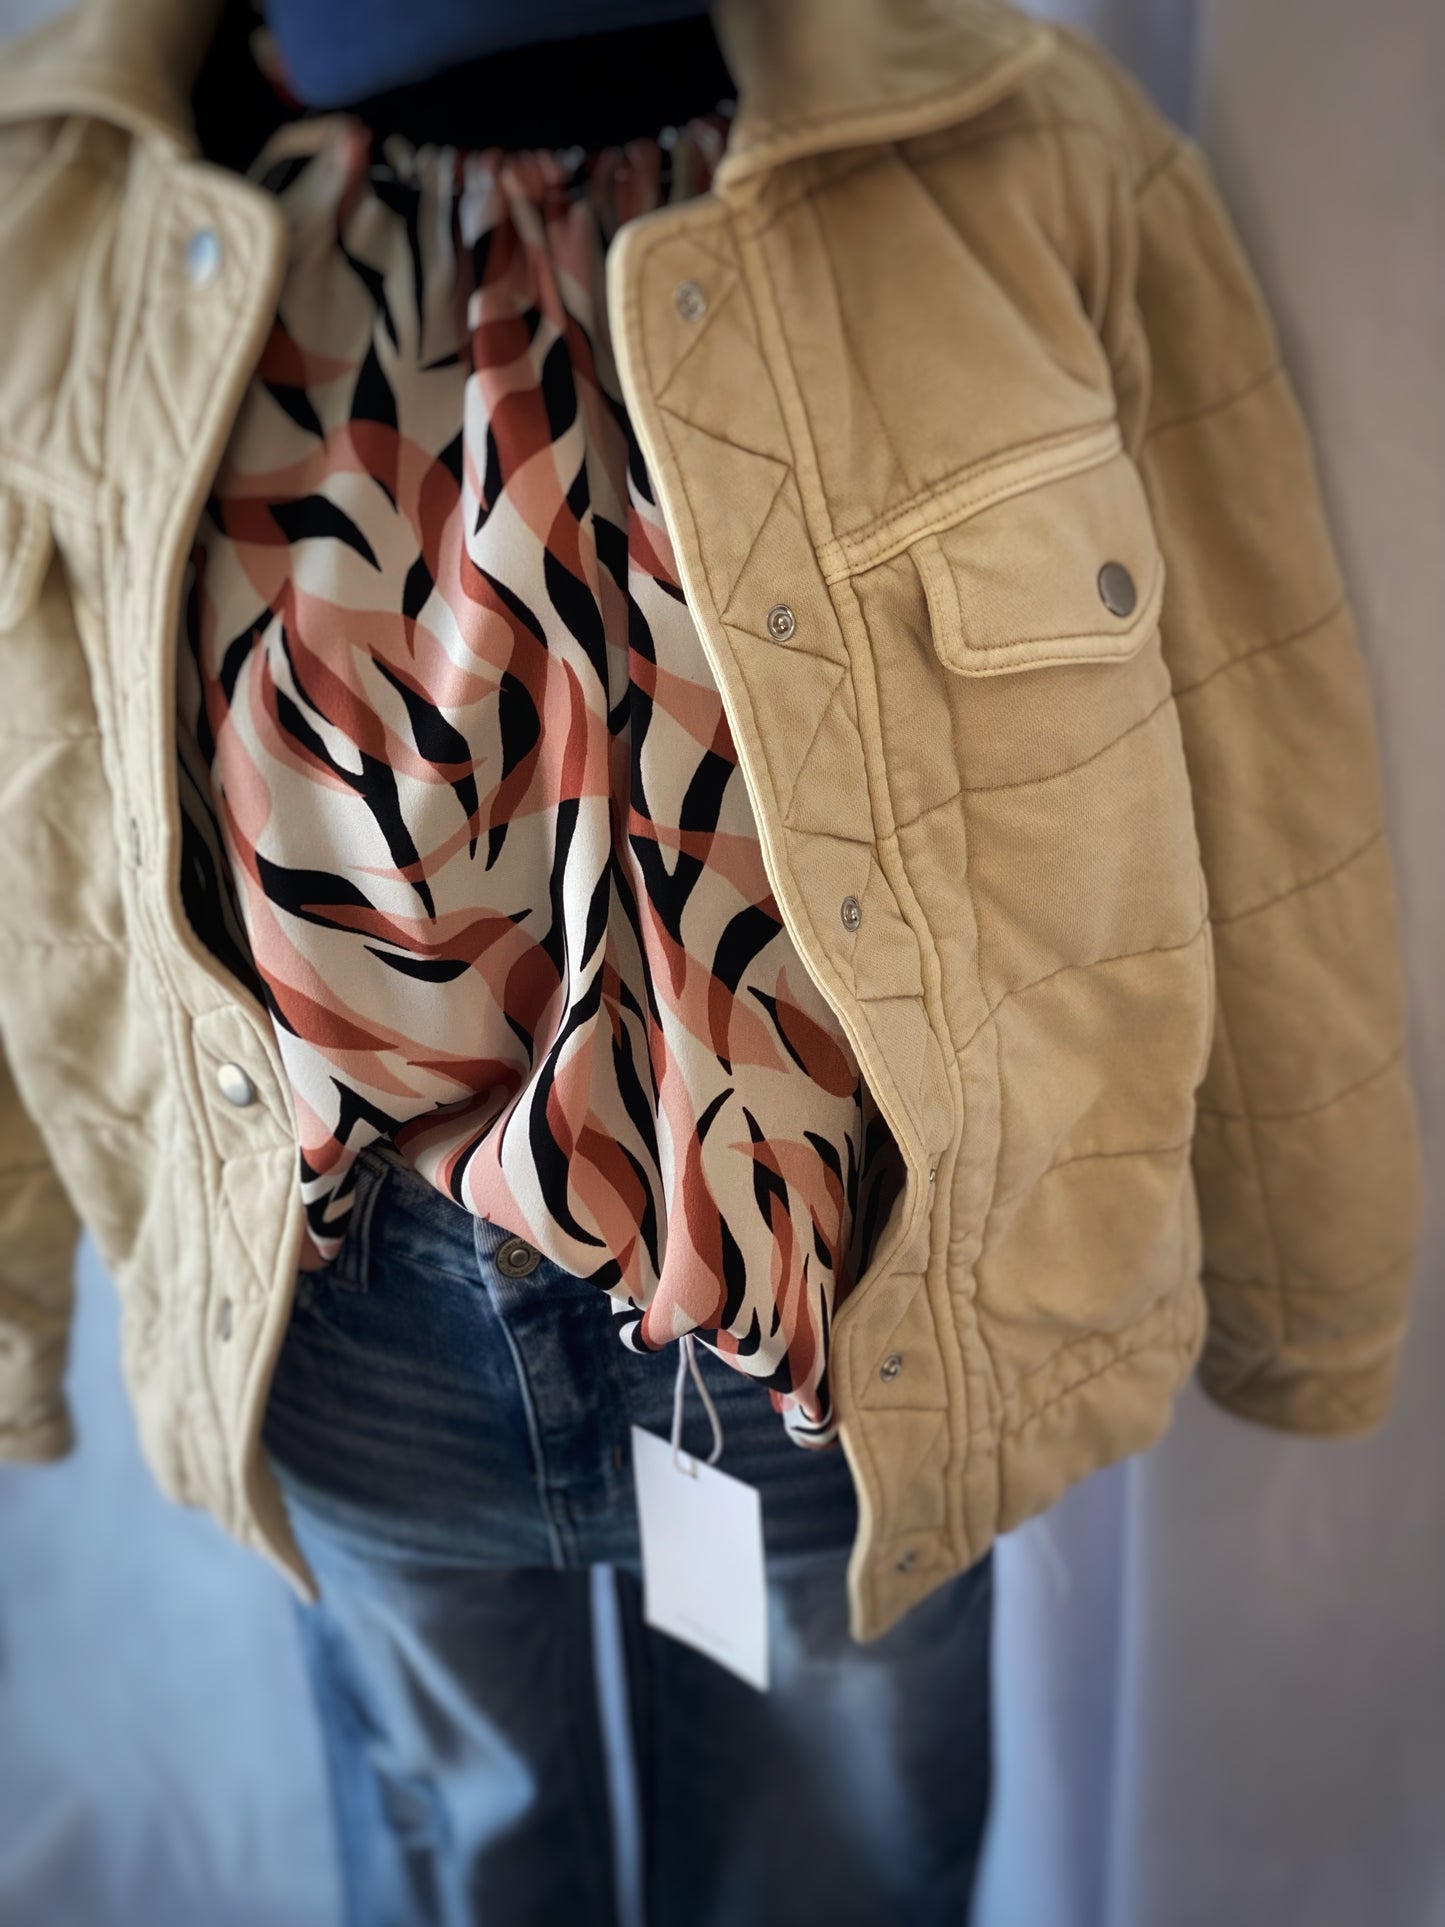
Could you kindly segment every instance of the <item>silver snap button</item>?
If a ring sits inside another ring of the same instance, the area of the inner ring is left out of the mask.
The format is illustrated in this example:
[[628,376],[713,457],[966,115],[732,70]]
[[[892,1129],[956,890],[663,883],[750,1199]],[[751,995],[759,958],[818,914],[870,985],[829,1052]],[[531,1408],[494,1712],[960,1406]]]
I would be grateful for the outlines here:
[[879,1378],[885,1381],[892,1381],[900,1375],[903,1365],[903,1361],[901,1355],[895,1352],[888,1355],[882,1362],[879,1368]]
[[854,932],[860,927],[862,916],[862,907],[858,898],[850,894],[843,899],[841,907],[841,919],[845,928]]
[[937,1170],[937,1166],[930,1166],[928,1173],[928,1183],[931,1185],[935,1183]]
[[228,1342],[231,1338],[233,1326],[233,1301],[228,1297],[222,1300],[219,1310],[217,1325],[218,1336],[222,1342]]
[[521,1277],[530,1274],[540,1262],[541,1254],[523,1239],[515,1236],[507,1238],[497,1251],[496,1262],[499,1269],[508,1277]]
[[916,1564],[917,1554],[915,1549],[909,1547],[896,1562],[896,1570],[902,1573],[910,1572]]
[[200,287],[212,281],[220,271],[223,253],[220,239],[213,229],[203,228],[192,233],[185,244],[184,265],[187,278],[193,286]]
[[684,320],[691,321],[698,319],[706,311],[707,299],[701,287],[694,281],[688,280],[681,283],[676,289],[674,295],[675,304],[679,314]]
[[253,1081],[239,1064],[225,1063],[217,1070],[217,1083],[222,1095],[229,1103],[238,1108],[247,1107],[254,1102],[257,1094]]
[[787,640],[794,634],[796,626],[794,614],[787,605],[777,605],[768,612],[766,624],[769,635],[776,640]]
[[1100,598],[1111,614],[1123,618],[1131,614],[1136,605],[1137,595],[1133,579],[1127,568],[1116,560],[1104,564],[1098,574],[1097,585]]

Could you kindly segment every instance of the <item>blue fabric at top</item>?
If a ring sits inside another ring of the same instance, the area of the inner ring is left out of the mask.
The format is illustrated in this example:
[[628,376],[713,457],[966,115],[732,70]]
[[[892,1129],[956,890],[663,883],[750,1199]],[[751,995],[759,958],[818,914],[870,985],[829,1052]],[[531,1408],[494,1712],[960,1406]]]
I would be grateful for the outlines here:
[[507,48],[681,18],[707,12],[705,0],[268,0],[266,14],[284,63],[289,84],[302,102],[317,109],[344,106],[406,83],[422,80],[461,62]]

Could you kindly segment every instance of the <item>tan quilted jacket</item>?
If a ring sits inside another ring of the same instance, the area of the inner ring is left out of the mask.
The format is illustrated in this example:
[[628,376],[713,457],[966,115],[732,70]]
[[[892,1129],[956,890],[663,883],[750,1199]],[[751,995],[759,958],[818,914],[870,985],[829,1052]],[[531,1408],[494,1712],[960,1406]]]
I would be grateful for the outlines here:
[[[865,1640],[1088,1472],[1156,1441],[1190,1372],[1235,1413],[1299,1433],[1359,1433],[1387,1415],[1407,1308],[1419,1189],[1392,896],[1369,695],[1301,421],[1258,290],[1197,150],[1091,45],[981,0],[717,0],[741,108],[714,193],[629,223],[609,256],[609,311],[622,377],[752,794],[770,879],[796,947],[847,1031],[907,1169],[870,1267],[836,1321],[835,1396],[862,1510],[850,1581],[854,1632]],[[302,1239],[293,1117],[267,1016],[188,929],[181,904],[172,675],[184,554],[276,303],[284,233],[265,193],[198,158],[186,101],[214,8],[197,0],[85,0],[74,15],[7,50],[0,79],[0,926],[0,1452],[44,1459],[71,1439],[61,1387],[76,1219],[89,1226],[124,1300],[124,1362],[147,1454],[161,1482],[311,1587],[256,1437]]]

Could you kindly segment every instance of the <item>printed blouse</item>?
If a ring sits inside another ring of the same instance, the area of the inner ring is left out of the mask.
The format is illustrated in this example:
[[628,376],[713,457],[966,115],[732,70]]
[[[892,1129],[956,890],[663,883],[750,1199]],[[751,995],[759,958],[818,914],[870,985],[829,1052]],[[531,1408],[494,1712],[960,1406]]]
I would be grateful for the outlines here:
[[726,104],[675,129],[607,149],[459,149],[373,133],[350,113],[292,123],[270,139],[250,172],[280,203],[291,241],[278,312],[194,543],[178,684],[187,899],[196,927],[253,982],[272,1018],[294,1103],[312,1265],[339,1249],[361,1149],[383,1139],[444,1193],[609,1293],[621,1342],[651,1351],[688,1332],[763,1385],[801,1444],[833,1437],[827,1370],[830,1322],[864,1262],[879,1213],[888,1134],[835,1015],[798,957],[769,886],[749,796],[705,649],[678,582],[667,530],[622,402],[608,334],[603,263],[611,236],[631,216],[706,190],[731,125]]

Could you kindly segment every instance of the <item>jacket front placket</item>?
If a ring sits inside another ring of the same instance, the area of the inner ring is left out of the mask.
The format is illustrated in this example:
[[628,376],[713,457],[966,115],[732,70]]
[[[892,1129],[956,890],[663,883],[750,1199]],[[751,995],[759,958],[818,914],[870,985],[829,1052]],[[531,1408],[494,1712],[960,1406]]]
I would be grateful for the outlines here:
[[919,947],[876,852],[888,809],[865,748],[854,665],[822,573],[799,487],[793,433],[780,398],[776,356],[764,338],[731,211],[711,194],[626,224],[613,243],[608,266],[609,316],[623,393],[671,536],[682,584],[726,712],[756,820],[768,877],[793,945],[847,1032],[909,1166],[924,1178],[944,1144],[947,1104],[923,999]]
[[[810,450],[802,407],[790,380],[782,331],[769,307],[765,266],[742,218],[712,194],[631,221],[613,241],[608,270],[609,319],[623,392],[674,547],[680,577],[723,702],[752,804],[770,885],[799,958],[838,1017],[908,1167],[904,1193],[834,1328],[831,1376],[844,1439],[864,1503],[853,1585],[855,1630],[864,1637],[926,1591],[950,1553],[946,1466],[964,1453],[964,1365],[946,1302],[947,1209],[932,1181],[954,1134],[957,1099],[929,1011],[924,949],[904,907],[909,887],[897,864],[866,633],[845,631],[818,562],[818,478],[805,474]],[[926,1366],[901,1383],[878,1372],[890,1349],[904,1342]],[[950,1378],[956,1390],[956,1435],[950,1436]]]
[[[285,262],[285,228],[271,198],[238,177],[191,158],[168,141],[141,140],[133,152],[116,245],[117,301],[104,465],[110,562],[106,665],[135,878],[130,894],[135,931],[159,990],[155,1010],[186,1116],[196,1207],[178,1228],[190,1290],[168,1311],[169,1336],[190,1384],[179,1483],[218,1508],[238,1536],[258,1545],[297,1579],[299,1563],[256,1444],[270,1367],[284,1335],[304,1226],[295,1179],[294,1121],[272,1025],[255,996],[208,953],[189,924],[181,897],[181,838],[176,739],[176,662],[187,559],[226,444],[274,316]],[[240,1464],[229,1458],[224,1439],[247,1441]]]

